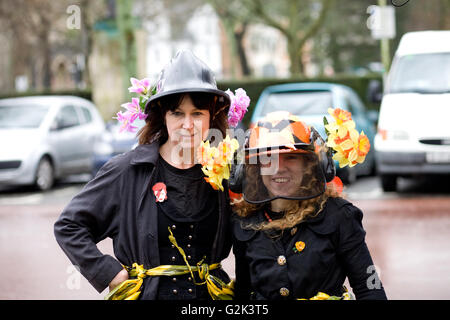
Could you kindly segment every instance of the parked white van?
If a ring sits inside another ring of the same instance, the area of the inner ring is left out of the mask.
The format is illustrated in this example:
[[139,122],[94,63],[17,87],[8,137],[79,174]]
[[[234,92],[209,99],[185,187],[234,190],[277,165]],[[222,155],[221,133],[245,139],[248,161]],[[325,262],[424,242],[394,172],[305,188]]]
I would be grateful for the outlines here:
[[401,176],[412,177],[419,175],[438,174],[450,174],[450,31],[421,31],[408,33],[402,37],[396,52],[385,86],[379,114],[378,129],[374,142],[377,169],[384,191],[396,191],[397,177]]

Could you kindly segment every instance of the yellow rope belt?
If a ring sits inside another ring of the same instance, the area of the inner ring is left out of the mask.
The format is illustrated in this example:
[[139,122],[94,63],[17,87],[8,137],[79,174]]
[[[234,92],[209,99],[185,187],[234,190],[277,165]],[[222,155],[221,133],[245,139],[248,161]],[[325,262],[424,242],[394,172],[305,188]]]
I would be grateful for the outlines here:
[[[209,293],[213,300],[231,300],[234,295],[234,282],[226,283],[209,273],[210,270],[221,268],[221,263],[214,263],[210,265],[203,263],[204,258],[195,266],[191,267],[186,259],[186,255],[183,249],[179,247],[173,234],[169,226],[169,240],[178,250],[185,261],[186,265],[163,265],[150,269],[144,269],[143,265],[138,265],[137,263],[133,263],[132,267],[123,266],[128,272],[130,277],[135,277],[135,279],[129,279],[123,282],[111,291],[105,298],[105,300],[136,300],[139,296],[141,292],[141,287],[144,279],[148,276],[170,276],[190,274],[195,284],[200,285],[206,284]],[[197,272],[201,282],[195,282],[194,272]]]

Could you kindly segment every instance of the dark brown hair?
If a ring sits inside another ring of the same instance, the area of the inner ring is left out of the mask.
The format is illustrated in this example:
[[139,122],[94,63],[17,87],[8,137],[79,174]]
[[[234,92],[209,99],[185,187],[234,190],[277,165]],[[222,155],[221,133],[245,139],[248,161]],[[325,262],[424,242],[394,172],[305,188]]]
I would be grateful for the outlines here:
[[210,129],[213,128],[220,130],[224,138],[228,127],[227,116],[228,108],[224,103],[220,103],[217,95],[211,93],[197,92],[190,92],[188,93],[181,93],[169,95],[158,99],[155,104],[150,107],[146,121],[146,125],[138,132],[139,144],[149,144],[153,142],[158,141],[160,145],[164,144],[168,138],[167,128],[165,124],[165,118],[166,112],[175,110],[180,104],[186,95],[189,95],[192,100],[195,107],[202,110],[209,110],[210,114]]

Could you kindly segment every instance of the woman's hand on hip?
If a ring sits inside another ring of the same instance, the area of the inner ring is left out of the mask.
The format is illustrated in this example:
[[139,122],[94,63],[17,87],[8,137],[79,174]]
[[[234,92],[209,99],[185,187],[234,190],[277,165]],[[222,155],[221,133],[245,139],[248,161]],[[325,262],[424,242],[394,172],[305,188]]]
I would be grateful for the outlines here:
[[114,288],[123,282],[127,280],[128,280],[128,272],[124,269],[117,274],[109,284],[109,291],[113,290]]

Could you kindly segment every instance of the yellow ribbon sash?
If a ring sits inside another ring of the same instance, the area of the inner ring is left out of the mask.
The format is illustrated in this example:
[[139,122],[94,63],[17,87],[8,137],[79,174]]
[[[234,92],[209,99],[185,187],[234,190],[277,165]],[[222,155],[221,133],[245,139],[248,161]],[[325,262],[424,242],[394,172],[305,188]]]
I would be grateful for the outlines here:
[[343,286],[344,290],[344,294],[343,292],[342,296],[331,296],[325,293],[321,292],[319,292],[314,296],[308,299],[296,299],[299,300],[354,300],[349,292],[345,286]]
[[[150,269],[144,269],[143,265],[138,265],[137,263],[133,263],[132,267],[124,266],[128,272],[130,277],[134,277],[136,279],[129,279],[123,282],[111,291],[104,299],[107,300],[137,300],[141,292],[141,287],[144,279],[148,276],[172,276],[190,274],[195,284],[200,285],[206,284],[209,293],[213,300],[232,300],[234,296],[234,282],[230,281],[228,284],[216,277],[210,274],[209,270],[221,268],[221,263],[216,263],[209,265],[203,262],[203,258],[196,266],[191,267],[186,259],[186,255],[183,249],[179,247],[173,234],[169,226],[169,239],[179,251],[187,265],[163,265]],[[201,282],[195,282],[194,272],[197,272]]]

